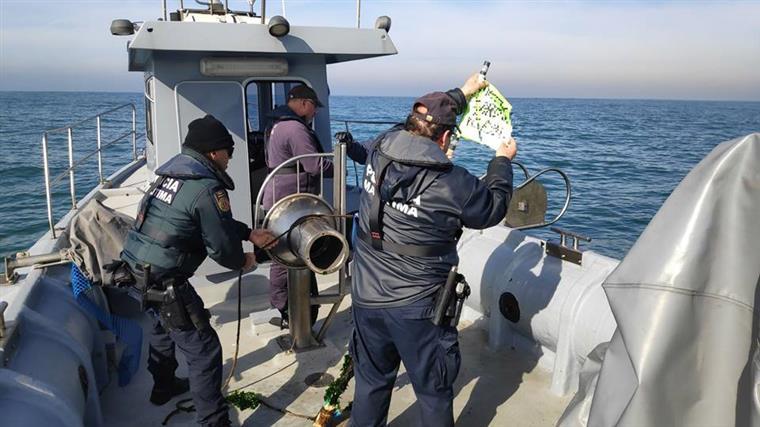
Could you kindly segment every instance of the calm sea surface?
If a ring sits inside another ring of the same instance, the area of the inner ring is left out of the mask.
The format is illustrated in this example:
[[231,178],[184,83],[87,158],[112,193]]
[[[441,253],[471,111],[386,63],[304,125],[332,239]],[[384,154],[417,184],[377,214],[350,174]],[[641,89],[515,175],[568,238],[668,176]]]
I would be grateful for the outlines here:
[[[512,99],[514,132],[519,144],[518,160],[532,173],[547,167],[561,168],[571,177],[573,196],[569,211],[556,225],[594,238],[587,248],[617,258],[624,256],[669,194],[694,165],[722,141],[760,131],[760,103],[620,100],[541,99]],[[143,133],[142,95],[135,93],[0,92],[0,147],[4,160],[0,166],[0,256],[5,256],[27,248],[47,230],[42,161],[41,136],[45,129],[58,127],[126,103],[137,105],[138,133]],[[401,120],[405,115],[414,98],[366,97],[331,97],[332,117],[371,120]],[[492,153],[487,149],[468,142],[461,142],[455,161],[477,174],[483,174]],[[104,155],[104,174],[108,176],[131,158],[131,143],[128,139],[107,149]],[[110,141],[123,133],[131,122],[131,110],[125,109],[103,118],[103,141]],[[51,178],[64,171],[68,164],[65,132],[50,138]],[[75,129],[75,160],[96,148],[94,119]],[[76,190],[81,199],[97,181],[97,163],[93,156],[77,175]],[[54,216],[58,220],[70,207],[68,178],[63,178],[54,189]],[[564,191],[558,176],[552,175],[544,181],[550,197],[550,217],[561,205]],[[362,139],[369,138],[384,128],[352,125],[353,134]],[[534,235],[546,238],[553,233],[535,230]],[[516,181],[521,183],[522,173],[515,168]],[[342,130],[342,123],[334,122],[334,131]]]

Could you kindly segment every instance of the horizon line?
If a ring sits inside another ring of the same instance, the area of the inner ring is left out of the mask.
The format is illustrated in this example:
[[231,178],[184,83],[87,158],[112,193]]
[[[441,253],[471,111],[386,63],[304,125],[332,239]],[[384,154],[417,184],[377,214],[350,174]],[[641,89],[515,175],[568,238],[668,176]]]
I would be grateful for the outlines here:
[[[678,99],[670,98],[651,98],[643,97],[639,98],[613,97],[584,97],[540,96],[513,96],[506,99],[545,99],[568,100],[584,100],[647,101],[697,102],[752,103],[760,103],[760,99],[753,100],[729,99],[700,99],[682,98]],[[119,91],[97,90],[88,91],[76,90],[10,90],[0,89],[0,93],[100,93],[123,94],[134,94],[141,95],[145,92],[135,91]],[[346,97],[369,98],[416,98],[416,95],[357,95],[331,94],[330,97]]]

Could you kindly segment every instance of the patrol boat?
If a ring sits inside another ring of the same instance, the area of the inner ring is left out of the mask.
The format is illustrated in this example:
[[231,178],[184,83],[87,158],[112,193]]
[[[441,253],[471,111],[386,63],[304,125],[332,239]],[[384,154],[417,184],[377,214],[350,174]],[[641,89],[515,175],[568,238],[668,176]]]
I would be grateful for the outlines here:
[[[332,147],[326,65],[396,54],[387,17],[380,17],[374,29],[292,26],[283,16],[266,17],[264,1],[260,11],[235,11],[213,0],[202,9],[188,9],[181,0],[176,11],[163,10],[163,17],[153,21],[114,20],[112,34],[129,38],[128,68],[144,74],[145,135],[137,135],[136,106],[127,105],[95,115],[98,150],[81,159],[73,158],[73,125],[47,131],[42,137],[49,231],[25,253],[6,260],[6,285],[0,288],[0,402],[3,424],[80,426],[187,425],[195,421],[178,397],[160,408],[147,402],[152,380],[143,366],[145,350],[126,324],[148,325],[120,291],[97,283],[109,281],[101,265],[119,256],[119,236],[129,225],[157,167],[179,152],[189,121],[212,113],[230,129],[237,153],[227,170],[237,184],[229,199],[237,220],[291,233],[309,215],[333,218],[317,229],[303,230],[293,247],[278,246],[269,255],[291,267],[292,280],[298,284],[307,268],[320,273],[320,297],[310,298],[300,286],[291,286],[291,331],[269,325],[267,263],[241,278],[208,260],[191,280],[213,315],[212,322],[222,341],[225,375],[231,374],[227,391],[255,391],[264,403],[257,409],[230,409],[233,422],[243,425],[310,425],[323,404],[325,386],[338,376],[351,330],[347,223],[343,215],[353,209],[359,190],[345,185],[345,145]],[[504,224],[482,231],[466,230],[459,242],[460,268],[472,289],[459,323],[463,364],[455,385],[455,417],[459,425],[586,425],[655,425],[659,423],[701,425],[741,424],[758,418],[751,391],[759,383],[750,360],[757,360],[754,332],[754,282],[758,278],[757,263],[741,261],[758,253],[759,232],[745,212],[760,212],[757,192],[760,134],[720,144],[679,186],[623,262],[580,248],[584,237],[561,229],[558,241],[544,241],[525,234],[521,229],[548,225],[559,219],[544,220],[545,195],[537,179],[549,171],[524,175]],[[259,190],[277,175],[268,173],[260,153],[268,115],[294,84],[312,86],[326,106],[313,125],[338,173],[335,180],[321,178],[320,195],[298,195],[264,213]],[[412,425],[417,421],[414,393],[402,367],[388,414],[391,425]],[[70,167],[56,178],[49,175],[48,135],[66,133]],[[102,174],[102,148],[128,140],[133,160],[107,178]],[[74,183],[81,163],[96,156],[100,183],[79,200]],[[131,125],[114,141],[101,141],[100,121],[121,110],[132,114]],[[68,177],[72,209],[61,218],[53,218],[52,188]],[[668,344],[673,341],[689,356],[668,366]],[[715,274],[727,273],[732,286],[699,286]],[[305,314],[312,302],[323,305],[313,331]],[[708,325],[717,320],[736,333],[726,334]],[[730,221],[732,227],[711,235],[720,220]],[[719,352],[709,347],[720,334],[725,338]],[[671,286],[686,276],[695,287]],[[350,402],[353,391],[351,382],[341,401]],[[72,273],[72,261],[89,281]],[[705,379],[712,379],[715,391],[705,391]],[[744,368],[740,389],[732,382]],[[688,310],[691,322],[675,316]],[[685,300],[661,298],[665,295],[685,296]],[[688,340],[672,339],[685,332]],[[182,360],[177,375],[185,376]],[[668,396],[656,395],[660,386]]]

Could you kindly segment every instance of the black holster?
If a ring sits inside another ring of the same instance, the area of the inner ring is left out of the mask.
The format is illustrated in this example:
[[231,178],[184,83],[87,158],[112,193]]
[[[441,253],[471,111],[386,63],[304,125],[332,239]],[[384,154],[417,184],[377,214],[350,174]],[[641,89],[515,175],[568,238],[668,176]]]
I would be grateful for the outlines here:
[[445,284],[441,287],[436,296],[436,302],[432,322],[437,326],[448,326],[457,327],[465,299],[470,295],[470,288],[463,275],[456,272],[456,270],[452,270],[449,275]]
[[185,277],[180,276],[157,279],[151,275],[151,267],[147,264],[131,271],[132,280],[124,283],[129,295],[139,303],[142,310],[152,309],[158,313],[165,328],[175,331],[186,331],[194,329],[202,330],[210,327],[210,313],[204,307],[201,299],[194,290]]
[[210,316],[209,311],[204,308],[203,302],[185,278],[181,277],[177,277],[162,280],[163,294],[163,301],[159,308],[159,314],[165,327],[171,330],[186,331],[194,329],[203,330],[211,327],[209,322]]

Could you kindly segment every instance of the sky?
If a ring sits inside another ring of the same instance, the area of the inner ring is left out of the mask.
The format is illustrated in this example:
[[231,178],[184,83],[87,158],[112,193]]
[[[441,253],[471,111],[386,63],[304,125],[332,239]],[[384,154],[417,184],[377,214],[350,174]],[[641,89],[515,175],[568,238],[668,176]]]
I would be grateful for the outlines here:
[[[415,1],[411,0],[362,1],[362,27],[373,27],[376,16],[387,15],[392,19],[390,36],[399,51],[399,55],[330,66],[327,73],[333,95],[390,95],[407,96],[459,86],[466,77],[479,69],[484,59],[492,62],[487,78],[509,97],[608,98],[724,100],[760,101],[760,1]],[[142,91],[142,75],[127,71],[126,43],[129,38],[109,35],[111,19],[153,20],[161,14],[161,0],[62,1],[0,0],[0,90]],[[356,1],[285,1],[285,14],[292,25],[356,26]],[[267,1],[267,15],[282,14],[282,1]],[[248,9],[247,1],[229,1],[232,9]],[[178,8],[179,1],[167,0],[170,8]],[[193,0],[185,0],[186,6],[193,5]]]

